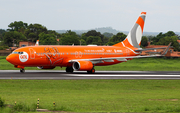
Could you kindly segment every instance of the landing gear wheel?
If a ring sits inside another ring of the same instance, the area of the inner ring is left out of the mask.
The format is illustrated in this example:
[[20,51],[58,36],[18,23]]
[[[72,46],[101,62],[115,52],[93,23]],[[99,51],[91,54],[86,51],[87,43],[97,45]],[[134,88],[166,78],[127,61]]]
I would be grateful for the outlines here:
[[67,73],[73,73],[73,71],[74,71],[72,67],[67,67],[66,70]]
[[89,74],[94,74],[95,73],[95,69],[94,68],[91,70],[86,72]]
[[26,71],[24,69],[20,69],[20,72],[23,73]]

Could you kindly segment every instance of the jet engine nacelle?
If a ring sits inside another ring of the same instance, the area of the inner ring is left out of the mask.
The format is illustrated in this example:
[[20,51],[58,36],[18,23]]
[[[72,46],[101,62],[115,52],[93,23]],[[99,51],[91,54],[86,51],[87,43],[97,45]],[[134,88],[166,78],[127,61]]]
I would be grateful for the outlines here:
[[54,69],[56,67],[54,66],[39,66],[36,68],[41,69]]
[[72,67],[73,67],[74,70],[79,71],[89,71],[93,69],[93,65],[92,62],[88,61],[76,61],[78,62],[74,62]]

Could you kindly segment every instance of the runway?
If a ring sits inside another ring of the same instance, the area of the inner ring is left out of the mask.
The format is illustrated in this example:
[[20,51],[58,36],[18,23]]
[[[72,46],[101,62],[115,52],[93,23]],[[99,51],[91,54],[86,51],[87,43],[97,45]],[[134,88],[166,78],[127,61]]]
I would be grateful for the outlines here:
[[180,72],[178,71],[96,71],[96,73],[94,74],[87,74],[87,72],[83,71],[79,71],[72,73],[66,73],[65,71],[49,70],[26,70],[26,72],[24,73],[20,73],[19,70],[0,70],[0,79],[28,79],[32,80],[34,79],[41,80],[45,79],[62,80],[85,79],[180,79]]

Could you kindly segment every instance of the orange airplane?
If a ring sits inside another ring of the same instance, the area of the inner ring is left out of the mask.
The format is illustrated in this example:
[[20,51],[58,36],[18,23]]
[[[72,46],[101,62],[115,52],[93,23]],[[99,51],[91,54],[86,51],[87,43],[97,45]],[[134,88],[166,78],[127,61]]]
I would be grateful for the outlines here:
[[24,68],[27,67],[36,67],[36,66],[40,69],[52,69],[58,66],[62,67],[66,67],[66,72],[68,72],[72,73],[74,70],[79,71],[87,71],[87,73],[95,73],[94,65],[95,66],[102,66],[111,65],[123,62],[125,62],[134,58],[151,57],[162,56],[166,54],[168,49],[169,49],[170,44],[164,51],[161,55],[147,56],[140,56],[140,54],[144,49],[140,48],[140,46],[143,30],[146,14],[146,12],[142,12],[135,24],[127,36],[125,40],[116,44],[112,46],[71,46],[49,45],[39,45],[39,42],[37,41],[35,46],[30,46],[19,48],[15,50],[8,56],[7,56],[6,60],[12,64],[17,68],[20,68],[20,72],[25,72]]

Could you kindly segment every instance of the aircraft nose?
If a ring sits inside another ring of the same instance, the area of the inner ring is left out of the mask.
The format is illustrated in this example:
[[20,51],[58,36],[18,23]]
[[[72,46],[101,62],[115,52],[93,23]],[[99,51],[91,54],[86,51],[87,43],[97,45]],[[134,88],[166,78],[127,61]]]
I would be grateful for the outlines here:
[[10,55],[9,54],[6,58],[6,59],[9,63],[10,59]]
[[13,63],[13,58],[11,54],[7,56],[6,59],[8,62]]

